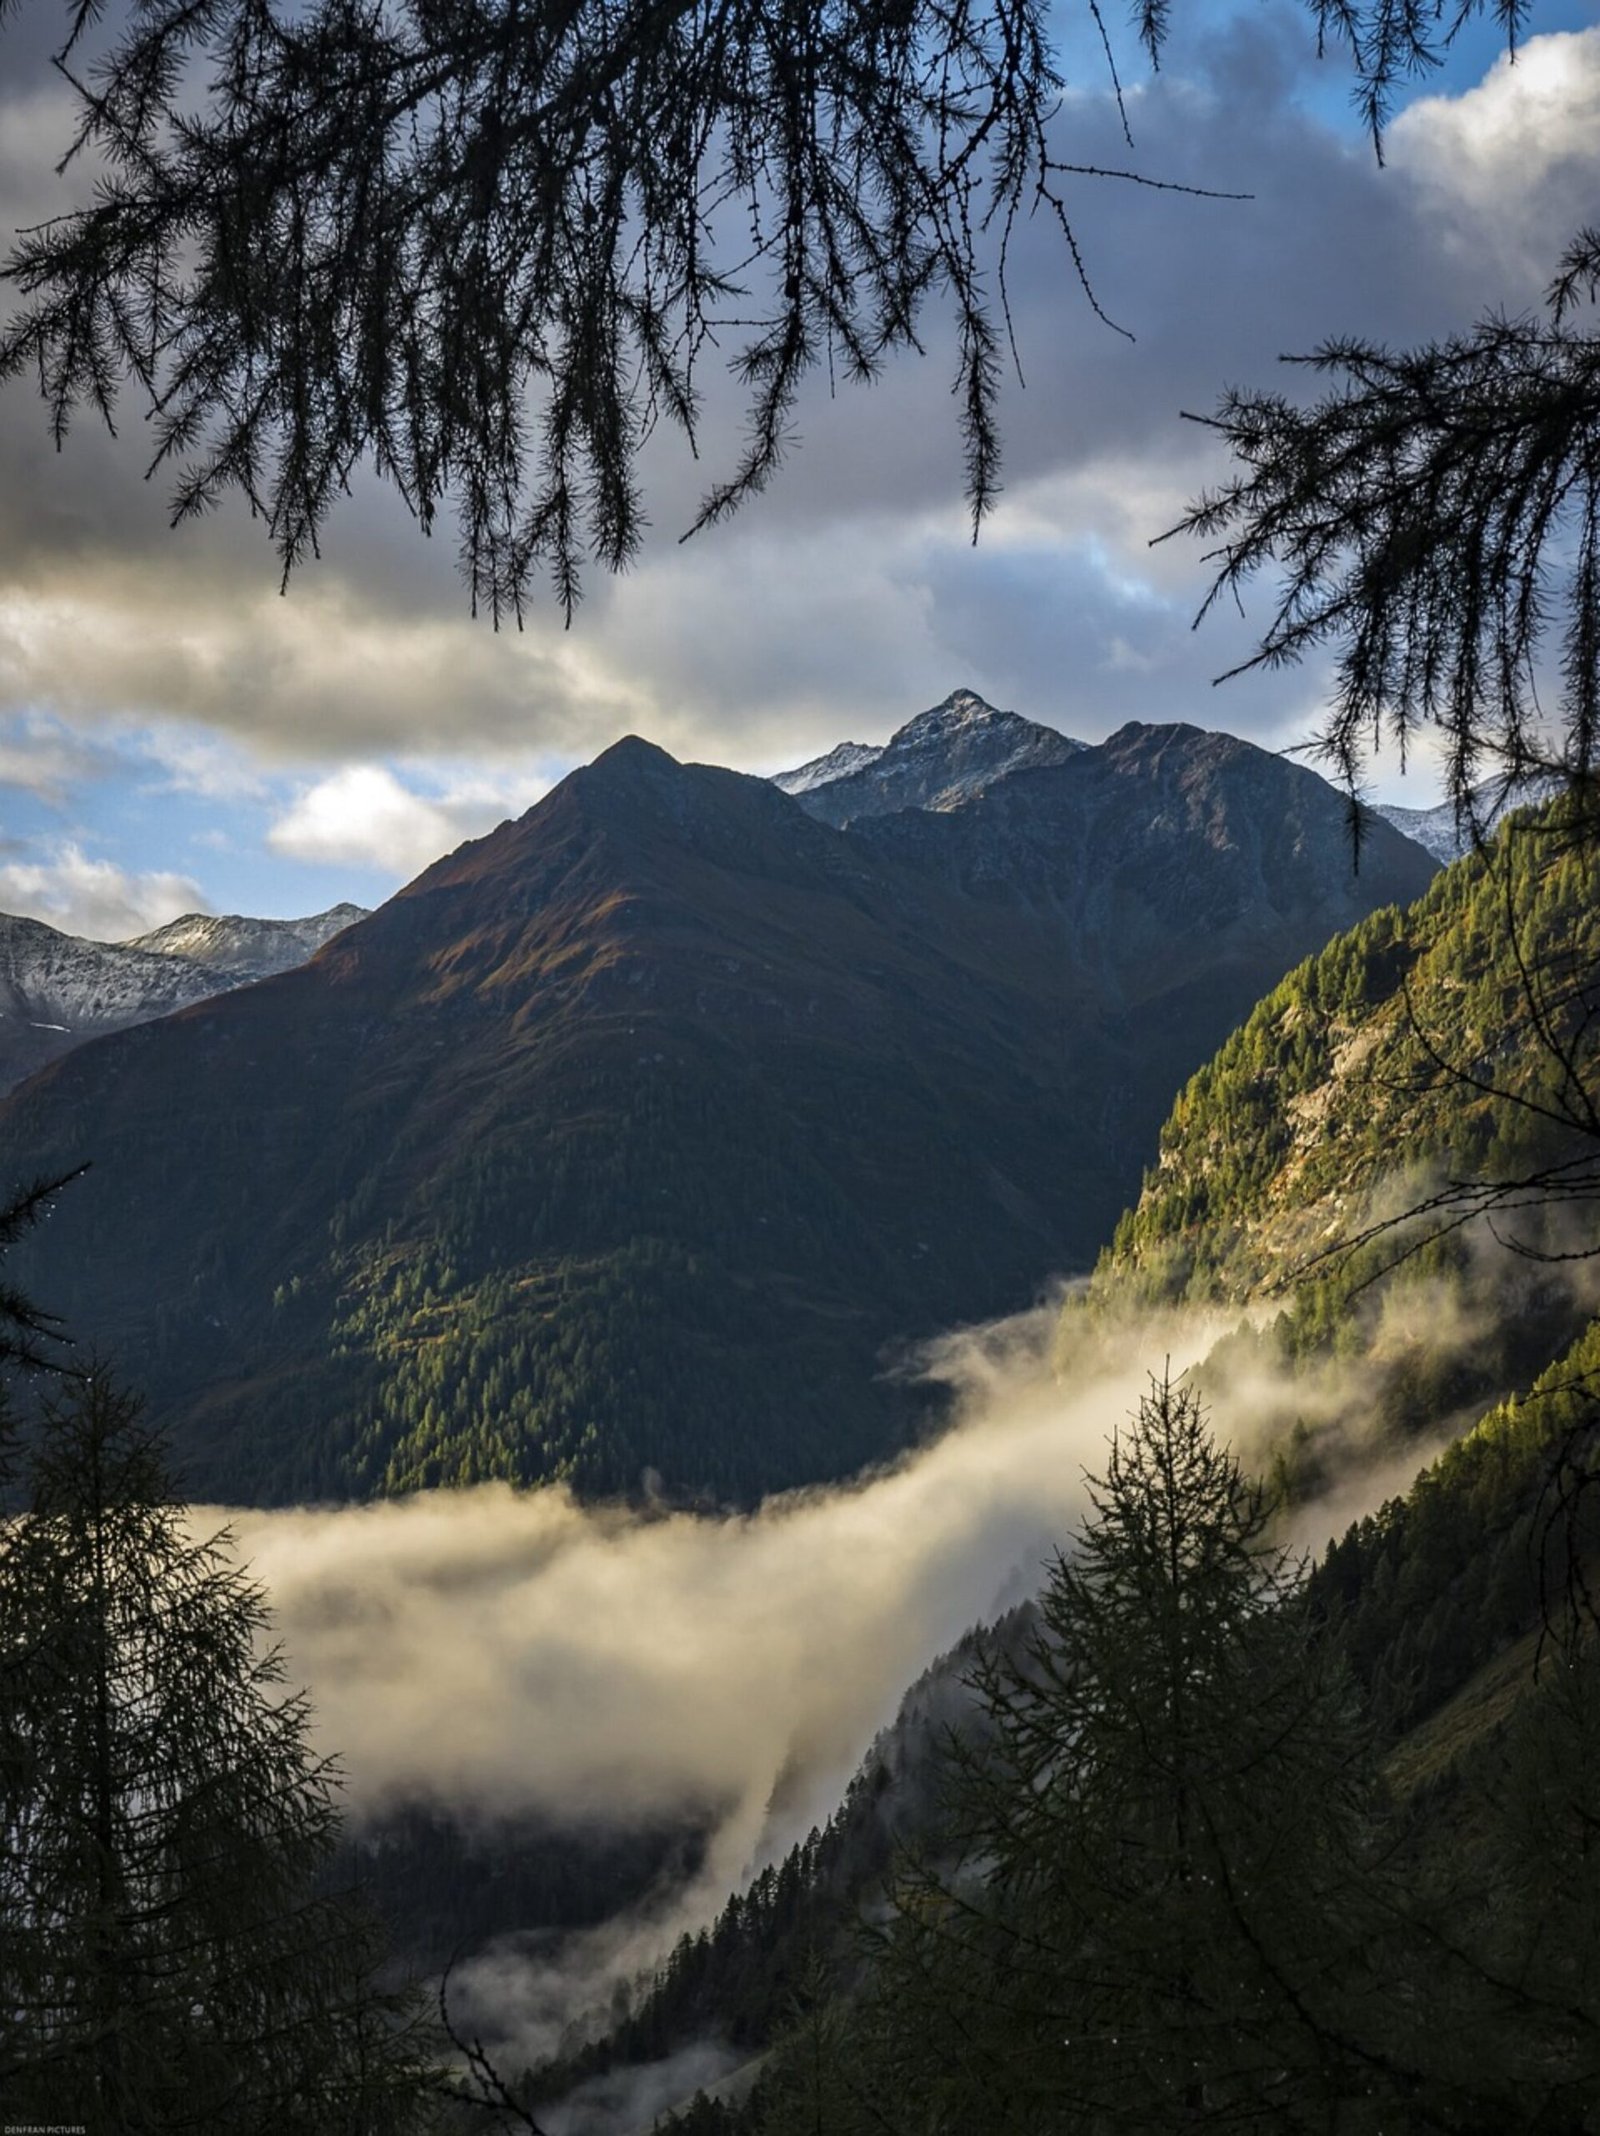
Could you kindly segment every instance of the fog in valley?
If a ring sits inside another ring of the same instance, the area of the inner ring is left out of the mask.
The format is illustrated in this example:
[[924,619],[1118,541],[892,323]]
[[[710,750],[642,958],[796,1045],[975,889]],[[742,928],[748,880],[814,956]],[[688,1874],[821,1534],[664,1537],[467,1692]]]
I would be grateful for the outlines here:
[[459,1978],[521,2056],[553,2051],[563,2026],[716,1912],[731,1888],[826,1819],[910,1681],[968,1630],[1027,1597],[1086,1509],[1086,1482],[1155,1373],[1197,1371],[1217,1432],[1256,1465],[1296,1426],[1316,1443],[1321,1491],[1285,1523],[1290,1544],[1310,1550],[1408,1484],[1426,1458],[1470,1418],[1437,1416],[1401,1442],[1372,1426],[1386,1385],[1424,1349],[1464,1357],[1512,1300],[1507,1257],[1490,1252],[1465,1290],[1412,1283],[1369,1298],[1356,1356],[1290,1373],[1261,1332],[1276,1310],[1123,1314],[1059,1291],[1027,1314],[944,1337],[901,1364],[951,1387],[955,1419],[939,1440],[893,1466],[843,1486],[786,1494],[743,1516],[578,1505],[565,1491],[492,1485],[356,1506],[195,1513],[197,1528],[228,1519],[242,1557],[266,1586],[292,1678],[312,1691],[319,1744],[341,1759],[354,1821],[402,1801],[438,1804],[468,1824],[529,1813],[575,1829],[686,1817],[712,1829],[704,1868],[691,1887],[655,1896],[640,1914],[564,1940],[541,1961],[520,1947],[475,1956]]

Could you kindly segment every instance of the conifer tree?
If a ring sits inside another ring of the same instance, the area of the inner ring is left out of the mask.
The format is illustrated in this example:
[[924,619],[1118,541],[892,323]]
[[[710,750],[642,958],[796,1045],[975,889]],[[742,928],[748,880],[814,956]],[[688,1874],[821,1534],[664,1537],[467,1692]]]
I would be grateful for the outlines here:
[[375,1942],[361,1915],[317,1888],[338,1828],[337,1775],[310,1751],[305,1697],[284,1692],[281,1657],[262,1645],[267,1621],[262,1594],[230,1563],[224,1535],[197,1542],[187,1533],[156,1441],[133,1400],[95,1370],[47,1407],[23,1511],[0,1537],[0,2091],[8,2121],[79,2124],[92,2136],[192,2130],[258,2136],[386,2136],[416,2126],[422,2076],[393,2002],[374,1990]]
[[959,1755],[953,1819],[962,1868],[925,1868],[902,1885],[876,2006],[880,2092],[904,2100],[895,2127],[1099,2131],[1261,2126],[1365,2128],[1369,2102],[1391,2088],[1384,2051],[1362,2044],[1374,1930],[1363,1851],[1370,1786],[1360,1728],[1343,1671],[1313,1640],[1294,1564],[1267,1539],[1268,1503],[1211,1435],[1194,1395],[1163,1377],[1115,1443],[1074,1551],[1057,1560],[1040,1603],[1038,1630],[1019,1656],[992,1655],[975,1676],[986,1727]]
[[1588,2130],[1600,2123],[1600,1949],[1594,1931],[1600,1912],[1600,1652],[1590,1622],[1578,1621],[1560,1638],[1546,1638],[1533,1684],[1526,1685],[1500,1739],[1482,1747],[1467,1776],[1468,1813],[1480,1827],[1494,1870],[1490,1902],[1472,1909],[1480,1971],[1498,1990],[1483,2037],[1528,2104],[1530,2125],[1556,2130]]

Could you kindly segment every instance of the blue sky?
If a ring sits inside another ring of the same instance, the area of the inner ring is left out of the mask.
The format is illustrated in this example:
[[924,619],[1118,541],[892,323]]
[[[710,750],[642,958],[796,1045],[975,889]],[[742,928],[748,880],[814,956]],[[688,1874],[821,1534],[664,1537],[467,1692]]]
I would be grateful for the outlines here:
[[[1189,629],[1206,577],[1193,549],[1148,544],[1220,468],[1209,439],[1178,412],[1210,408],[1225,383],[1274,383],[1274,357],[1346,330],[1404,343],[1538,298],[1566,236],[1596,215],[1600,48],[1594,8],[1545,7],[1515,69],[1493,24],[1474,24],[1393,126],[1381,172],[1350,108],[1348,68],[1315,58],[1311,17],[1283,0],[1180,12],[1160,75],[1152,79],[1127,38],[1121,59],[1139,167],[1152,175],[1251,193],[1248,203],[1193,200],[1086,183],[1073,195],[1075,226],[1102,301],[1138,337],[1130,346],[1092,319],[1057,245],[1030,231],[1019,256],[1015,302],[1027,389],[1006,395],[1007,490],[977,549],[969,545],[945,346],[898,365],[872,390],[813,394],[801,411],[801,446],[772,489],[731,524],[678,547],[706,473],[666,443],[646,468],[654,535],[626,580],[594,585],[570,632],[551,609],[499,637],[469,617],[449,538],[424,544],[391,497],[368,486],[331,527],[324,555],[279,598],[273,556],[243,510],[172,535],[131,441],[113,446],[86,421],[56,456],[25,381],[0,391],[0,907],[114,939],[193,907],[287,914],[384,896],[439,852],[531,804],[562,772],[633,730],[684,756],[775,770],[846,738],[875,740],[958,684],[1091,740],[1132,718],[1197,720],[1287,747],[1315,724],[1324,680],[1315,670],[1209,687],[1247,645],[1248,618]],[[42,61],[51,19],[40,1],[0,43],[0,220],[9,229],[53,204],[50,164],[65,122]],[[1075,27],[1064,42],[1063,153],[1126,163],[1094,51]],[[713,390],[708,459],[738,447],[738,402]],[[1424,771],[1384,790],[1419,804],[1435,798]]]

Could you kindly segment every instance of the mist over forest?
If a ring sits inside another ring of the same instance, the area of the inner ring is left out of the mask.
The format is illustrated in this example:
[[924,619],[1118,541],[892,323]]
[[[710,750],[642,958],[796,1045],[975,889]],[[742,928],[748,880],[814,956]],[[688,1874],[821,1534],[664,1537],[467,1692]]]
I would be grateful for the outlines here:
[[1600,377],[1599,30],[1573,10],[1144,6],[1126,25],[1030,1],[623,4],[0,0],[0,1200],[0,2101],[10,2126],[150,2136],[1600,2136]]
[[1487,1292],[1441,1285],[1379,1308],[1365,1353],[1307,1376],[1271,1359],[1227,1359],[1240,1320],[1213,1308],[1155,1308],[1092,1319],[1080,1293],[922,1346],[899,1369],[935,1377],[956,1396],[950,1424],[929,1446],[840,1486],[783,1494],[740,1516],[582,1504],[565,1491],[490,1484],[349,1508],[190,1510],[196,1533],[221,1525],[272,1596],[274,1623],[315,1697],[317,1736],[342,1761],[354,1831],[398,1805],[423,1803],[478,1827],[529,1815],[570,1833],[683,1821],[706,1835],[692,1875],[650,1888],[639,1910],[534,1961],[522,1987],[514,1947],[464,1967],[461,1984],[525,2061],[554,2053],[565,2028],[608,2006],[613,1986],[647,1975],[735,1889],[825,1824],[909,1685],[968,1634],[1027,1602],[1085,1514],[1089,1480],[1157,1375],[1170,1371],[1206,1387],[1218,1433],[1257,1467],[1292,1426],[1317,1425],[1322,1455],[1316,1489],[1296,1499],[1282,1532],[1309,1553],[1402,1491],[1453,1431],[1439,1418],[1402,1446],[1373,1434],[1371,1420],[1390,1380],[1410,1366],[1422,1328],[1442,1370],[1469,1356],[1491,1318]]

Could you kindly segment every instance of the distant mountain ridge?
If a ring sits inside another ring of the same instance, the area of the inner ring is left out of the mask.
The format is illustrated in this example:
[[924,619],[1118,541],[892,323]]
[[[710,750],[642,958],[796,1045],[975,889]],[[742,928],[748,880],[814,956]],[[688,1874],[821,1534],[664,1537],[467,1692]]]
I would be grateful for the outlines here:
[[830,784],[869,767],[883,755],[885,745],[846,741],[835,746],[825,754],[786,772],[773,775],[772,783],[791,796],[799,797],[817,787]]
[[1371,810],[1446,865],[1465,856],[1479,839],[1488,839],[1508,813],[1548,800],[1561,786],[1556,775],[1537,775],[1510,786],[1495,780],[1483,782],[1473,790],[1469,809],[1461,812],[1451,800],[1421,809],[1394,804],[1375,804]]
[[118,945],[122,949],[179,957],[246,979],[265,977],[301,964],[343,929],[368,916],[368,909],[345,901],[321,913],[297,919],[282,920],[189,913],[153,931]]
[[[0,1160],[13,1172],[96,1161],[18,1266],[33,1293],[90,1338],[133,1357],[201,1495],[252,1499],[355,1494],[486,1477],[565,1478],[588,1494],[656,1489],[725,1502],[852,1471],[895,1450],[926,1413],[925,1397],[883,1371],[887,1346],[1027,1303],[1052,1274],[1088,1267],[1133,1191],[1172,1092],[1284,970],[1343,923],[1424,888],[1434,864],[1384,825],[1352,875],[1342,797],[1303,767],[1201,729],[1130,726],[1105,745],[1011,768],[945,808],[866,815],[839,831],[770,782],[675,760],[631,738],[565,780],[524,817],[451,854],[301,967],[77,1051],[0,1105]],[[940,793],[972,771],[970,716],[950,721]]]
[[91,1038],[161,1017],[230,988],[304,961],[341,929],[366,915],[363,908],[343,903],[323,913],[291,921],[187,915],[143,936],[115,945],[72,936],[31,918],[0,914],[0,1092]]
[[1087,746],[1015,713],[997,710],[970,688],[962,687],[897,730],[885,746],[842,743],[827,754],[773,780],[812,814],[840,829],[866,818],[908,809],[944,811],[968,802],[1010,772],[1064,761]]

